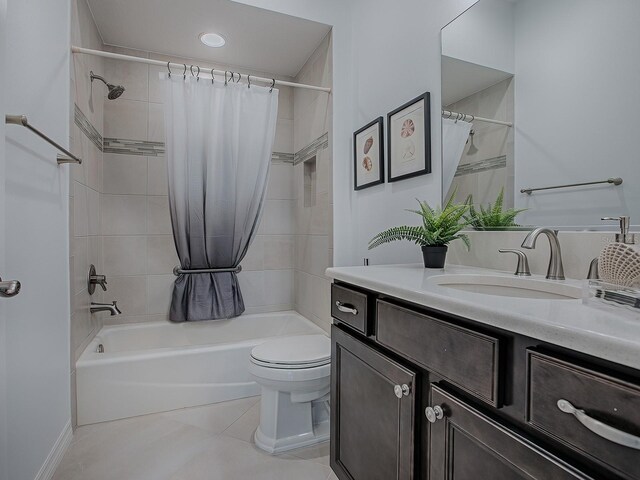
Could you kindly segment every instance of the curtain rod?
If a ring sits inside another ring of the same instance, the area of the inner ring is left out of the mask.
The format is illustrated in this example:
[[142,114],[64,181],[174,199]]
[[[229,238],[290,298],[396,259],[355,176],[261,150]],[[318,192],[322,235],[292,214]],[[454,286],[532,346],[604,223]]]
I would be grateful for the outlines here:
[[[169,63],[158,60],[149,59],[120,54],[72,46],[71,49],[72,53],[92,55],[101,57],[160,66],[167,68],[168,65],[175,70],[171,73],[182,75],[184,68],[184,64],[180,63],[169,62]],[[279,85],[292,87],[326,92],[331,94],[331,88],[297,83],[280,80],[275,79],[275,85]],[[274,79],[255,76],[251,75],[251,81],[262,82],[271,85]],[[213,73],[222,77],[227,73],[231,73],[230,71],[218,70],[214,69]],[[205,68],[201,68],[202,72],[210,75],[211,69]],[[198,65],[193,65],[194,70]],[[246,73],[241,76],[247,77]]]
[[442,116],[449,119],[453,119],[458,120],[471,122],[476,121],[501,125],[509,127],[513,127],[513,123],[493,119],[485,118],[467,114],[453,112],[445,110],[442,110]]

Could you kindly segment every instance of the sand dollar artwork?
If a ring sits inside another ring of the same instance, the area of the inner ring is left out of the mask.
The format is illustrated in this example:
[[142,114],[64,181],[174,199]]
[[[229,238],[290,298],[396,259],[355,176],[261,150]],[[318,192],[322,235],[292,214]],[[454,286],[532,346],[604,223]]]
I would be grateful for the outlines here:
[[373,137],[369,137],[365,142],[363,151],[365,155],[369,153],[370,150],[373,145],[374,141]]
[[412,119],[408,119],[403,122],[401,130],[401,137],[403,138],[407,138],[413,135],[415,131],[415,125],[413,120]]
[[413,141],[409,140],[407,140],[403,143],[402,150],[402,158],[405,160],[409,159],[415,156],[416,150],[416,146]]
[[382,150],[383,142],[383,116],[378,118],[353,133],[353,157],[354,189],[359,190],[377,185],[384,182],[384,165],[383,167],[384,155]]

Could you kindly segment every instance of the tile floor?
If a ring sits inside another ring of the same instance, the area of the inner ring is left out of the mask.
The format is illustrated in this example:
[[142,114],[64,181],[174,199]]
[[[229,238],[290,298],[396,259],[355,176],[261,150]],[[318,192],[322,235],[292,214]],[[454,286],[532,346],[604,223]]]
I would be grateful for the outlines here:
[[329,466],[329,443],[292,451],[276,456],[267,455],[253,444],[253,434],[259,423],[259,396],[201,407],[198,407],[79,427],[68,450],[54,475],[53,480],[219,480],[337,480]]

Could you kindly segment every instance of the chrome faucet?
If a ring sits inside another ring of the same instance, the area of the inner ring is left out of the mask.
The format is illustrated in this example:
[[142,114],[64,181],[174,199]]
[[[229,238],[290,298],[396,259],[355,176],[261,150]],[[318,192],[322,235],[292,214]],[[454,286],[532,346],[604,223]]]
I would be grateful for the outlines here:
[[590,263],[588,272],[587,277],[588,280],[596,280],[600,279],[599,274],[598,263],[599,265],[599,258],[595,257]]
[[110,304],[91,302],[90,311],[91,313],[95,313],[105,311],[109,311],[111,316],[119,315],[122,313],[117,306],[117,302],[115,301]]
[[548,237],[550,245],[550,258],[546,278],[553,280],[563,280],[565,279],[560,245],[556,231],[550,229],[545,227],[540,227],[533,230],[527,235],[522,244],[522,248],[534,249],[539,235],[544,234]]

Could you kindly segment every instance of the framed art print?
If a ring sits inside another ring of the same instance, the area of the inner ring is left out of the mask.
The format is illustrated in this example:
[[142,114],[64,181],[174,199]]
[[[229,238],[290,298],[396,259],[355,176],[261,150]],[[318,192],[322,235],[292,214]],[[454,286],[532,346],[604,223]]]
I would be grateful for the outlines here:
[[408,178],[431,173],[430,92],[426,93],[401,106],[388,114],[387,128],[388,132],[387,138],[388,146],[388,181],[392,182]]
[[384,159],[383,136],[383,117],[379,117],[354,133],[354,189],[359,190],[383,183],[384,183]]

